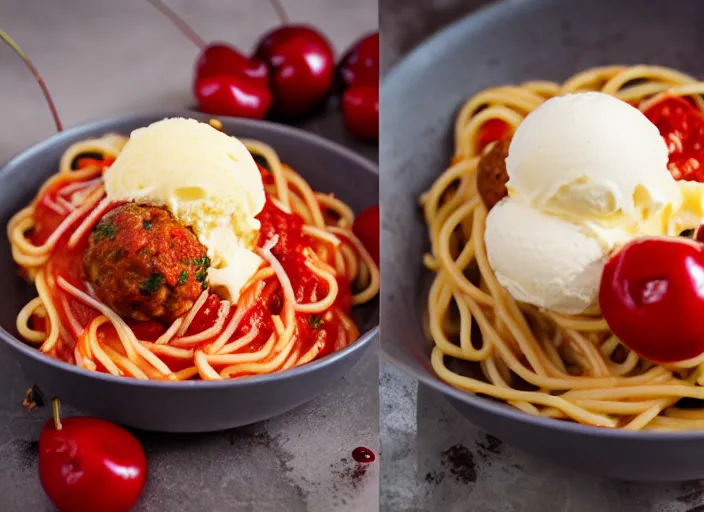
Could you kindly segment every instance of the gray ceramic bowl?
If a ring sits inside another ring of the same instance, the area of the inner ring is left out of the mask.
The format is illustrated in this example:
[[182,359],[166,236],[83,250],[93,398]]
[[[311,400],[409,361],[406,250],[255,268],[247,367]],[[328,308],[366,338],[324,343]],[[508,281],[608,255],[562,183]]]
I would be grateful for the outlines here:
[[382,86],[381,111],[382,266],[382,350],[392,362],[422,382],[442,392],[473,423],[516,447],[572,468],[628,480],[680,480],[704,477],[704,460],[697,455],[704,444],[704,431],[673,433],[634,433],[600,429],[526,415],[504,404],[459,391],[436,378],[429,364],[430,345],[421,328],[427,278],[420,259],[428,246],[425,228],[415,200],[446,166],[452,151],[451,133],[455,112],[466,98],[485,87],[534,79],[564,80],[573,73],[596,65],[648,63],[670,66],[704,78],[704,35],[695,20],[704,20],[704,1],[592,0],[519,0],[500,2],[454,24],[419,47],[389,74]]
[[[309,401],[347,373],[374,343],[378,327],[378,301],[356,310],[355,320],[363,334],[357,341],[344,349],[307,365],[280,373],[215,382],[190,381],[179,383],[140,381],[87,371],[45,356],[16,338],[15,317],[23,305],[36,294],[34,287],[20,278],[11,256],[7,236],[0,237],[0,286],[3,296],[0,312],[0,338],[14,350],[27,376],[48,396],[56,396],[81,411],[141,429],[174,432],[198,432],[219,430],[249,424],[276,416]],[[236,119],[223,119],[224,130],[239,137],[259,139],[273,146],[283,160],[301,173],[316,190],[335,193],[358,212],[378,201],[378,170],[373,164],[338,145],[302,131],[277,124]],[[124,134],[157,120],[178,115],[207,120],[210,116],[173,112],[102,120],[67,130],[30,148],[14,158],[0,170],[0,225],[4,226],[12,215],[30,201],[44,180],[57,170],[58,160],[65,148],[74,141],[112,131]]]

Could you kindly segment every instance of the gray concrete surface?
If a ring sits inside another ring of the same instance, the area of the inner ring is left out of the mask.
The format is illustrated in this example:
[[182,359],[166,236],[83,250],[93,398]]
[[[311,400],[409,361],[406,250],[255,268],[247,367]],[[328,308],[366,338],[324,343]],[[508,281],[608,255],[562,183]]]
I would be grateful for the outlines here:
[[[382,361],[380,383],[382,453],[381,510],[392,512],[675,512],[704,512],[704,483],[644,484],[610,481],[569,471],[520,452],[481,431],[466,420],[438,393],[416,382]],[[387,71],[408,52],[437,30],[486,3],[482,0],[383,0],[380,6],[383,69]],[[648,464],[648,453],[643,453],[643,463]]]
[[[377,352],[373,349],[349,375],[313,402],[282,417],[245,428],[205,435],[172,435],[138,432],[149,457],[149,481],[136,512],[350,511],[364,512],[378,509],[379,463],[369,465],[365,474],[357,474],[349,453],[360,444],[378,450]],[[52,92],[66,127],[108,115],[186,107],[191,104],[191,75],[197,49],[144,0],[3,0],[0,4],[0,28],[7,30],[33,59]],[[28,383],[5,347],[0,345],[0,512],[39,512],[53,510],[40,487],[37,472],[37,442],[39,431],[50,414],[46,408],[27,411],[20,406]],[[54,127],[38,87],[19,59],[8,49],[0,45],[0,107],[5,125],[0,141],[0,163],[32,143],[53,133]],[[247,51],[259,35],[277,23],[274,12],[265,0],[167,0],[204,38],[225,40]],[[292,20],[316,24],[332,39],[338,54],[363,33],[377,27],[376,0],[282,0]],[[299,125],[344,144],[375,160],[377,147],[354,142],[346,133],[333,102],[326,112]]]

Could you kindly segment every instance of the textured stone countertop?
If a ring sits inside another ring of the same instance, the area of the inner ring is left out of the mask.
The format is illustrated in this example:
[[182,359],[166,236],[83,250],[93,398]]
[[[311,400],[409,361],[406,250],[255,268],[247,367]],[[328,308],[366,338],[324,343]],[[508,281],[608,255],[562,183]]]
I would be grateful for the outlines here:
[[[704,484],[697,482],[666,484],[646,484],[614,482],[573,472],[525,454],[486,434],[468,422],[439,393],[424,386],[382,361],[380,390],[382,450],[381,510],[391,512],[670,512],[704,512]],[[380,23],[382,34],[382,67],[387,71],[407,53],[439,29],[488,2],[484,0],[383,0],[380,5]]]
[[[378,463],[369,465],[365,475],[357,474],[349,456],[352,449],[362,444],[378,450],[377,349],[373,350],[342,380],[311,403],[284,416],[249,427],[205,435],[139,434],[150,461],[150,478],[136,512],[351,511],[372,511],[378,509]],[[50,88],[66,127],[110,115],[184,108],[191,104],[191,76],[197,49],[144,0],[72,0],[50,1],[3,0],[0,4],[0,28],[7,30],[33,59]],[[37,472],[37,441],[39,430],[50,414],[46,408],[26,412],[20,405],[28,383],[4,345],[0,350],[0,512],[39,512],[53,510],[40,487]],[[38,86],[18,58],[7,48],[0,45],[0,107],[6,127],[0,139],[0,162],[55,131]],[[261,0],[198,0],[166,0],[206,39],[227,41],[247,51],[264,31],[277,24],[277,19],[268,2]],[[339,55],[354,39],[378,26],[376,0],[282,0],[293,21],[305,21],[320,27],[331,39]],[[377,147],[357,143],[345,133],[334,105],[325,114],[301,124],[305,128],[342,143],[376,161]]]

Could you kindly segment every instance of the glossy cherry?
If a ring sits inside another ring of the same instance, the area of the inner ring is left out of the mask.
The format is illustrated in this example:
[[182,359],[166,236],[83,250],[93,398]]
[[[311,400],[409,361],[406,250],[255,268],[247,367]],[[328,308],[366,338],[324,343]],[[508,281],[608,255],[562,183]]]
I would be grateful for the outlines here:
[[325,36],[312,26],[301,24],[287,24],[270,31],[260,38],[254,53],[254,57],[260,60],[267,62],[271,60],[274,50],[293,37],[301,37],[313,43],[330,48],[330,44],[328,40]]
[[147,460],[140,443],[128,431],[109,422],[97,418],[79,417],[58,420],[58,406],[54,404],[55,418],[48,421],[41,433],[39,444],[39,473],[42,486],[50,499],[61,512],[127,512],[134,506],[144,486],[147,473]]
[[342,110],[345,123],[349,131],[355,136],[361,139],[369,141],[374,141],[378,140],[379,128],[379,90],[377,85],[372,86],[362,86],[352,87],[344,91],[342,98]]
[[379,265],[380,257],[380,226],[379,205],[377,204],[362,211],[356,218],[353,225],[353,232],[368,251],[373,260]]
[[627,347],[646,359],[660,363],[669,363],[692,358],[704,353],[704,323],[701,318],[704,313],[704,245],[682,237],[655,237],[638,239],[628,244],[610,257],[605,266],[601,281],[599,299],[603,315],[612,331]]
[[263,61],[246,57],[232,47],[224,43],[212,43],[202,51],[196,63],[195,77],[197,81],[203,78],[224,75],[233,75],[249,81],[253,84],[263,88],[268,88],[268,68]]
[[202,112],[219,115],[224,115],[257,119],[262,119],[267,115],[272,103],[272,96],[270,90],[258,86],[249,81],[239,77],[230,75],[220,75],[202,78],[196,81],[194,92],[199,104],[199,108]]
[[339,80],[343,88],[364,85],[371,85],[378,86],[379,82],[379,33],[375,32],[366,36],[358,41],[345,53],[338,66],[338,72]]
[[196,62],[193,89],[201,111],[212,114],[254,118],[259,119],[265,117],[271,104],[271,95],[268,90],[268,69],[265,63],[255,58],[248,58],[229,45],[219,42],[208,44],[175,12],[161,0],[146,0],[175,24],[201,51]]
[[278,114],[289,117],[302,115],[321,103],[327,98],[334,80],[334,56],[330,45],[326,38],[313,28],[302,25],[289,25],[274,30],[263,37],[257,47],[255,57],[267,63],[270,75],[270,85],[274,99],[274,108]]

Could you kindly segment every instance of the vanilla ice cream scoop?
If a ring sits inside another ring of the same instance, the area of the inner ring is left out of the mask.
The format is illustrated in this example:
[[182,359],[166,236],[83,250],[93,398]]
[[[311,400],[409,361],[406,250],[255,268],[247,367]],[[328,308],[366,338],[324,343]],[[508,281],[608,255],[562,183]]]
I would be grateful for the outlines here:
[[681,230],[696,227],[704,217],[703,184],[676,182],[668,170],[668,149],[657,129],[639,110],[618,99],[602,93],[588,92],[549,99],[525,118],[514,134],[506,161],[508,196],[491,209],[487,218],[485,240],[489,262],[499,281],[516,300],[566,314],[577,314],[596,310],[602,268],[610,252],[639,235],[677,235]]
[[637,109],[625,102],[606,94],[595,91],[552,98],[531,113],[518,127],[512,140],[506,161],[509,195],[529,206],[544,212],[575,219],[584,216],[606,218],[616,215],[640,217],[643,211],[652,212],[677,199],[679,193],[677,185],[667,168],[668,150],[656,127]]
[[193,228],[199,236],[221,225],[231,223],[237,236],[248,241],[255,240],[259,225],[254,217],[262,210],[265,202],[264,188],[260,173],[252,156],[239,140],[194,119],[174,118],[163,120],[133,131],[127,143],[112,166],[105,172],[105,186],[108,197],[115,200],[136,200],[168,206],[177,220]]
[[170,210],[176,220],[192,229],[206,248],[212,264],[209,274],[210,285],[221,290],[226,299],[236,301],[242,287],[260,265],[261,260],[253,251],[257,243],[260,224],[255,217],[263,209],[266,199],[261,174],[255,161],[245,146],[237,139],[193,119],[171,118],[135,130],[113,164],[104,174],[106,194],[112,201],[132,201],[163,206]]
[[597,301],[601,273],[607,258],[607,253],[596,239],[588,235],[580,226],[538,211],[511,200],[504,200],[494,207],[487,219],[485,238],[488,258],[499,282],[516,300],[568,314],[577,314],[594,307]]

